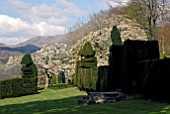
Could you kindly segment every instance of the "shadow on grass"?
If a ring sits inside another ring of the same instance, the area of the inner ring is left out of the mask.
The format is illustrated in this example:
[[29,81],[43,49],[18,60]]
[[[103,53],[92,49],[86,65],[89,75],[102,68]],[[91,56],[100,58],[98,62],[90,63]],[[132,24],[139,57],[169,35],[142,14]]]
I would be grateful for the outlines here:
[[77,97],[73,97],[62,99],[48,100],[31,102],[20,104],[15,104],[0,106],[0,114],[160,114],[160,112],[164,110],[165,105],[156,104],[142,100],[132,100],[120,102],[110,103],[102,105],[77,105],[77,100],[82,98],[82,96],[75,96]]

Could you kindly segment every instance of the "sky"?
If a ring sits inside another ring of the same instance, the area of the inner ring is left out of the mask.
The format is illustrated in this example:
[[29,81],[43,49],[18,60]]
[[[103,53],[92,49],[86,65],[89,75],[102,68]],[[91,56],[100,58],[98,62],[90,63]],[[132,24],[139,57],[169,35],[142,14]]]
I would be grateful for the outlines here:
[[[87,18],[89,14],[91,14],[99,12],[100,10],[104,10],[108,9],[108,5],[105,3],[109,3],[108,2],[113,5],[118,5],[109,0],[0,0],[0,43],[4,43],[8,45],[13,45],[27,40],[34,37],[39,36],[52,36],[65,34],[69,27],[73,26],[75,22],[79,19]],[[126,0],[120,0],[123,1],[128,1]]]

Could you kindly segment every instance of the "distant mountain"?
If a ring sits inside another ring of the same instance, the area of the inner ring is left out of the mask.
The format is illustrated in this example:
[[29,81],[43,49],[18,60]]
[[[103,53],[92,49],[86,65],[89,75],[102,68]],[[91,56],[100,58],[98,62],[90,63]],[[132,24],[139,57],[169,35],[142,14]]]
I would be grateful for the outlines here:
[[5,45],[4,43],[0,43],[0,47],[2,46],[6,46]]
[[28,45],[17,47],[11,47],[3,45],[4,46],[0,46],[0,62],[5,63],[6,63],[9,57],[12,56],[18,56],[22,55],[26,53],[33,53],[41,49],[41,48],[38,47],[34,45]]
[[34,45],[25,45],[27,46],[15,47],[14,48],[5,46],[3,47],[4,46],[0,47],[0,50],[14,52],[27,53],[33,53],[37,51],[38,50],[40,50],[40,48]]
[[45,45],[52,45],[56,43],[72,44],[72,40],[67,38],[67,36],[65,35],[58,35],[54,36],[38,36],[30,39],[24,42],[20,43],[16,45],[9,46],[2,43],[0,43],[0,61],[4,61],[4,59],[6,60],[7,58],[11,56],[15,56],[22,55],[26,53],[33,53],[39,50]]
[[71,40],[66,37],[68,36],[64,35],[57,35],[55,36],[38,36],[30,39],[24,42],[17,44],[17,46],[18,46],[33,45],[41,48],[42,47],[47,44],[50,45],[51,44],[60,43],[58,42],[68,44],[72,43],[71,42]]

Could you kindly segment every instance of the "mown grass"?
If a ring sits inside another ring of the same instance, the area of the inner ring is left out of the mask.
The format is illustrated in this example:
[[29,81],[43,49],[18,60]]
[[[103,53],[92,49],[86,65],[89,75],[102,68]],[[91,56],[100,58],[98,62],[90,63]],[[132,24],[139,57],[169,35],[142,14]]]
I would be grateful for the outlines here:
[[13,98],[9,98],[3,99],[0,100],[0,114],[170,114],[170,105],[166,104],[160,104],[143,100],[141,99],[133,99],[125,101],[110,103],[99,105],[79,105],[77,104],[77,100],[83,98],[81,97],[86,95],[86,92],[82,92],[73,87],[70,88],[60,89],[46,89],[37,94],[32,95]]

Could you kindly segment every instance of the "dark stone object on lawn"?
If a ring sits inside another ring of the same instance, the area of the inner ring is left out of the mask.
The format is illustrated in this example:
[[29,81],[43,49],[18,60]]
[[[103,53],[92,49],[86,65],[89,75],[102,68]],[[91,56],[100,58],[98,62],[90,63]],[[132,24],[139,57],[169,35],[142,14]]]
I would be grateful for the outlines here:
[[109,103],[117,101],[126,100],[126,95],[122,92],[120,91],[122,90],[117,90],[119,91],[111,92],[88,92],[88,96],[81,98],[83,99],[78,100],[78,101],[79,106],[81,104],[89,104],[87,105],[96,104],[100,104]]

